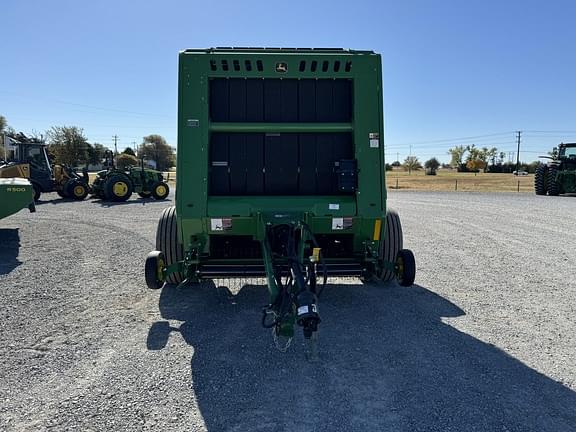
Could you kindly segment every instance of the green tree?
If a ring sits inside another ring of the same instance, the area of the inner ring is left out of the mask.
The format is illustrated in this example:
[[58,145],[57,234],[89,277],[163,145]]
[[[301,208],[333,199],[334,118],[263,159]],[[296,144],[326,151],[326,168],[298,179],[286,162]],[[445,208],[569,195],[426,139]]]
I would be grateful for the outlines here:
[[156,162],[156,169],[164,171],[175,165],[175,157],[174,150],[170,147],[162,136],[153,134],[143,138],[143,142],[138,150],[139,156],[147,160],[152,160]]
[[458,168],[463,164],[464,156],[467,150],[467,147],[460,145],[449,149],[448,152],[451,156],[450,166]]
[[138,160],[135,156],[125,153],[121,153],[115,157],[116,167],[121,170],[125,170],[126,169],[130,166],[134,166],[138,165]]
[[73,126],[63,126],[59,127],[52,127],[48,132],[49,151],[55,156],[55,162],[70,165],[78,165],[86,162],[88,158],[88,150],[89,146],[86,138],[83,134],[83,129]]
[[412,170],[417,170],[422,169],[422,165],[421,164],[416,156],[408,156],[404,161],[403,166],[404,170],[408,171],[410,175]]
[[136,154],[132,148],[130,147],[126,147],[123,151],[122,153],[127,154],[132,156],[136,156]]
[[92,145],[88,144],[88,150],[87,148],[88,158],[88,163],[96,165],[101,163],[104,157],[105,151],[110,149],[99,143],[95,143]]
[[429,169],[436,170],[440,167],[440,162],[434,157],[425,162],[424,166]]

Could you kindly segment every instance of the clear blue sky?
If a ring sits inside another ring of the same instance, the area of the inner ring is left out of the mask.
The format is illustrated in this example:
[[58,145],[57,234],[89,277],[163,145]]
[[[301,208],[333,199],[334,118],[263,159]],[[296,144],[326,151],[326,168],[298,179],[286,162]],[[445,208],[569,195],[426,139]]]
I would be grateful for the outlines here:
[[[375,50],[383,55],[386,153],[389,161],[405,157],[411,151],[423,161],[433,156],[447,162],[446,149],[456,144],[495,146],[506,152],[515,150],[515,130],[523,130],[521,160],[533,160],[559,142],[576,141],[576,1],[413,0],[397,1],[237,1],[125,1],[3,0],[0,9],[0,112],[16,130],[43,132],[53,125],[75,125],[83,128],[89,140],[111,146],[114,133],[120,137],[119,148],[140,143],[143,136],[154,132],[165,136],[171,145],[176,145],[177,55],[180,50],[193,47],[238,46],[338,47]],[[449,139],[477,136],[481,138],[461,140]]]

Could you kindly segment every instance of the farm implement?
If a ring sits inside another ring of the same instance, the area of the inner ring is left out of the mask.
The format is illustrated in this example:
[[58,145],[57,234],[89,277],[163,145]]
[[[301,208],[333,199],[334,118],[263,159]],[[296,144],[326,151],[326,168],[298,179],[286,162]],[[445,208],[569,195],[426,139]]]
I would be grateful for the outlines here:
[[329,277],[356,277],[376,283],[397,279],[402,286],[412,286],[415,275],[415,260],[411,251],[404,248],[399,215],[386,209],[385,168],[383,142],[381,59],[375,52],[334,49],[294,49],[220,48],[180,52],[179,71],[179,101],[176,205],[164,210],[158,225],[155,250],[148,255],[145,264],[145,277],[148,288],[159,289],[166,284],[193,284],[204,279],[262,277],[267,280],[270,302],[263,311],[262,326],[271,328],[278,347],[285,350],[288,344],[278,344],[279,337],[291,339],[297,326],[302,328],[305,339],[314,339],[321,320],[318,301]]

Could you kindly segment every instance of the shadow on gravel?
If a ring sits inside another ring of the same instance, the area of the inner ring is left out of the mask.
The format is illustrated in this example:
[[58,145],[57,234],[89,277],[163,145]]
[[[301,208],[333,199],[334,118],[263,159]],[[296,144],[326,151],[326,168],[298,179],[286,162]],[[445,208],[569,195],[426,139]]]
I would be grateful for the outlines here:
[[19,232],[18,227],[14,229],[0,229],[0,275],[8,274],[9,273],[22,263],[17,258],[19,254],[20,242]]
[[93,200],[94,203],[98,204],[103,207],[112,207],[126,205],[132,205],[137,204],[144,205],[153,203],[158,202],[169,202],[173,200],[167,199],[159,201],[151,198],[138,198],[136,199],[130,199],[123,202],[119,202],[109,201],[98,199]]
[[442,322],[441,317],[459,317],[465,313],[449,301],[422,287],[402,288],[396,286],[328,285],[321,300],[320,362],[312,363],[305,361],[302,336],[298,334],[288,352],[282,353],[274,349],[270,332],[260,327],[260,308],[268,301],[265,286],[244,286],[235,296],[226,288],[204,285],[180,289],[166,286],[161,294],[159,307],[163,318],[184,321],[179,327],[171,327],[168,322],[157,322],[151,327],[148,337],[148,350],[164,349],[169,338],[182,338],[195,349],[191,363],[192,389],[208,430],[261,431],[293,430],[312,431],[454,430],[459,431],[549,431],[572,430],[576,429],[576,393],[503,352]]

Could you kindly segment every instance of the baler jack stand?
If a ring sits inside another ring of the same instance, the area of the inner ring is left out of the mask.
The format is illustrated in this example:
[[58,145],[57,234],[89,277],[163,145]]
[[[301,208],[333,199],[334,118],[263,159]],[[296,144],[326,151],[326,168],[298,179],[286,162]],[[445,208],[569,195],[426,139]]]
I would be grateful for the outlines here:
[[[294,335],[294,324],[302,327],[304,336],[309,346],[308,358],[317,359],[317,336],[318,326],[321,321],[318,310],[318,298],[326,282],[326,271],[320,248],[307,224],[300,220],[295,220],[277,220],[265,222],[265,234],[262,243],[262,249],[270,298],[270,304],[263,309],[262,325],[266,328],[271,328],[276,346],[280,351],[284,352],[288,349]],[[324,269],[322,286],[318,290],[317,277],[317,267],[319,263]],[[285,339],[284,344],[279,341]]]

